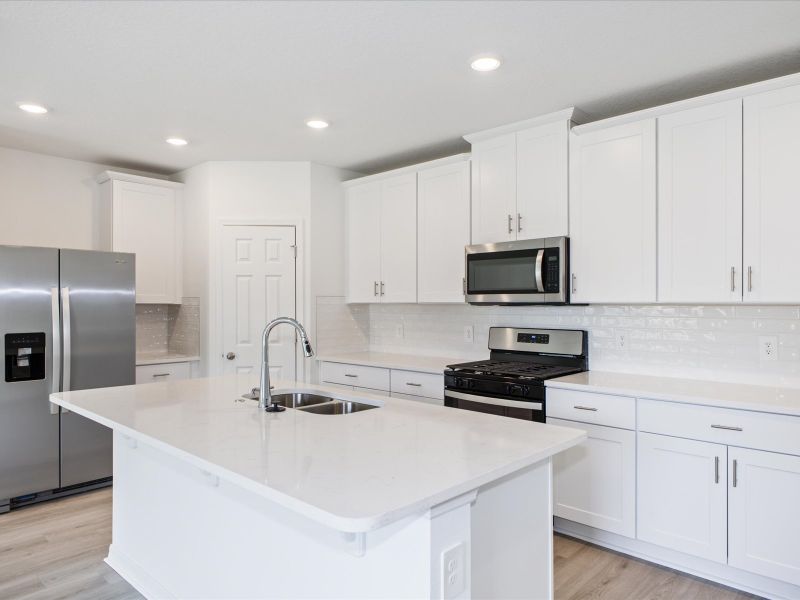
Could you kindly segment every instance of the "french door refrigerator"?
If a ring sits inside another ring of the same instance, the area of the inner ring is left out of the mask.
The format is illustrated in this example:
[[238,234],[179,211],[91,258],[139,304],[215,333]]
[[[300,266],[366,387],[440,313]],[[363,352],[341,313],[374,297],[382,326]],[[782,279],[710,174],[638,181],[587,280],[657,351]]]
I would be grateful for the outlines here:
[[130,254],[61,249],[0,246],[0,330],[5,350],[4,377],[0,378],[0,513],[14,506],[108,482],[112,472],[111,430],[49,403],[49,393],[133,384],[135,380],[135,256]]

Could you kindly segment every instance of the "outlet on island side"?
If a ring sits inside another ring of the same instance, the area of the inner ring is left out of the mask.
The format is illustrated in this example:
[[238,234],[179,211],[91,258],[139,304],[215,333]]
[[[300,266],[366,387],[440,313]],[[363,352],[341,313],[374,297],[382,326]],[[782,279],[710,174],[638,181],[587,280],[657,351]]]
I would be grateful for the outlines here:
[[455,599],[462,595],[465,590],[466,585],[465,578],[466,560],[465,543],[461,542],[443,552],[441,556],[441,598],[445,600]]
[[777,336],[759,336],[758,340],[759,350],[759,359],[762,361],[774,361],[778,359],[778,340]]

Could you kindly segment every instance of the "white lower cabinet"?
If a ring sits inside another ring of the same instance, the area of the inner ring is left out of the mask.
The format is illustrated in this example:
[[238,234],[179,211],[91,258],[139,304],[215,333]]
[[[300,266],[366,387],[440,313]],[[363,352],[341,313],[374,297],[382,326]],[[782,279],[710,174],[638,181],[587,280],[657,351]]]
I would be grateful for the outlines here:
[[554,480],[554,512],[555,516],[628,537],[634,537],[636,524],[635,488],[636,474],[636,435],[634,431],[558,419],[547,417],[548,424],[583,429],[588,435],[588,439],[576,446],[556,455],[553,460]]
[[645,433],[638,433],[638,539],[724,564],[727,557],[727,530],[726,481],[727,447],[723,445]]
[[800,506],[800,457],[770,452],[730,447],[728,451],[730,475],[728,479],[728,561],[730,565],[757,574],[800,585],[800,518],[797,511]]
[[324,385],[345,389],[369,391],[384,393],[388,392],[393,397],[409,399],[442,405],[444,396],[444,374],[437,374],[398,369],[322,361],[320,372],[320,382]]

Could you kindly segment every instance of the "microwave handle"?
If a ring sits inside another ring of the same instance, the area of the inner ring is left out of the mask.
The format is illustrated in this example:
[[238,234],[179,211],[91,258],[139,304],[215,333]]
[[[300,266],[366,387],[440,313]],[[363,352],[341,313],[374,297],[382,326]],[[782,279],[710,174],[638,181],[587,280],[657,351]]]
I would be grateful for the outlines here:
[[544,249],[538,249],[535,264],[535,279],[538,293],[544,292],[543,276],[542,271],[542,266],[544,255]]

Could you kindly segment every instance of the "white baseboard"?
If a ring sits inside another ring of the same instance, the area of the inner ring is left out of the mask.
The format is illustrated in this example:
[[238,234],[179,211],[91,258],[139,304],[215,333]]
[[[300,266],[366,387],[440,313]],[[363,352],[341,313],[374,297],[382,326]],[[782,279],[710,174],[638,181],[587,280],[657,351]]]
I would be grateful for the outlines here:
[[724,565],[664,548],[642,541],[622,536],[556,517],[554,521],[554,531],[643,560],[745,592],[773,600],[800,600],[800,587]]
[[115,550],[113,544],[109,548],[109,554],[104,561],[141,594],[149,600],[177,600],[177,596],[171,593],[167,590],[158,582],[151,577],[134,561],[120,552]]

